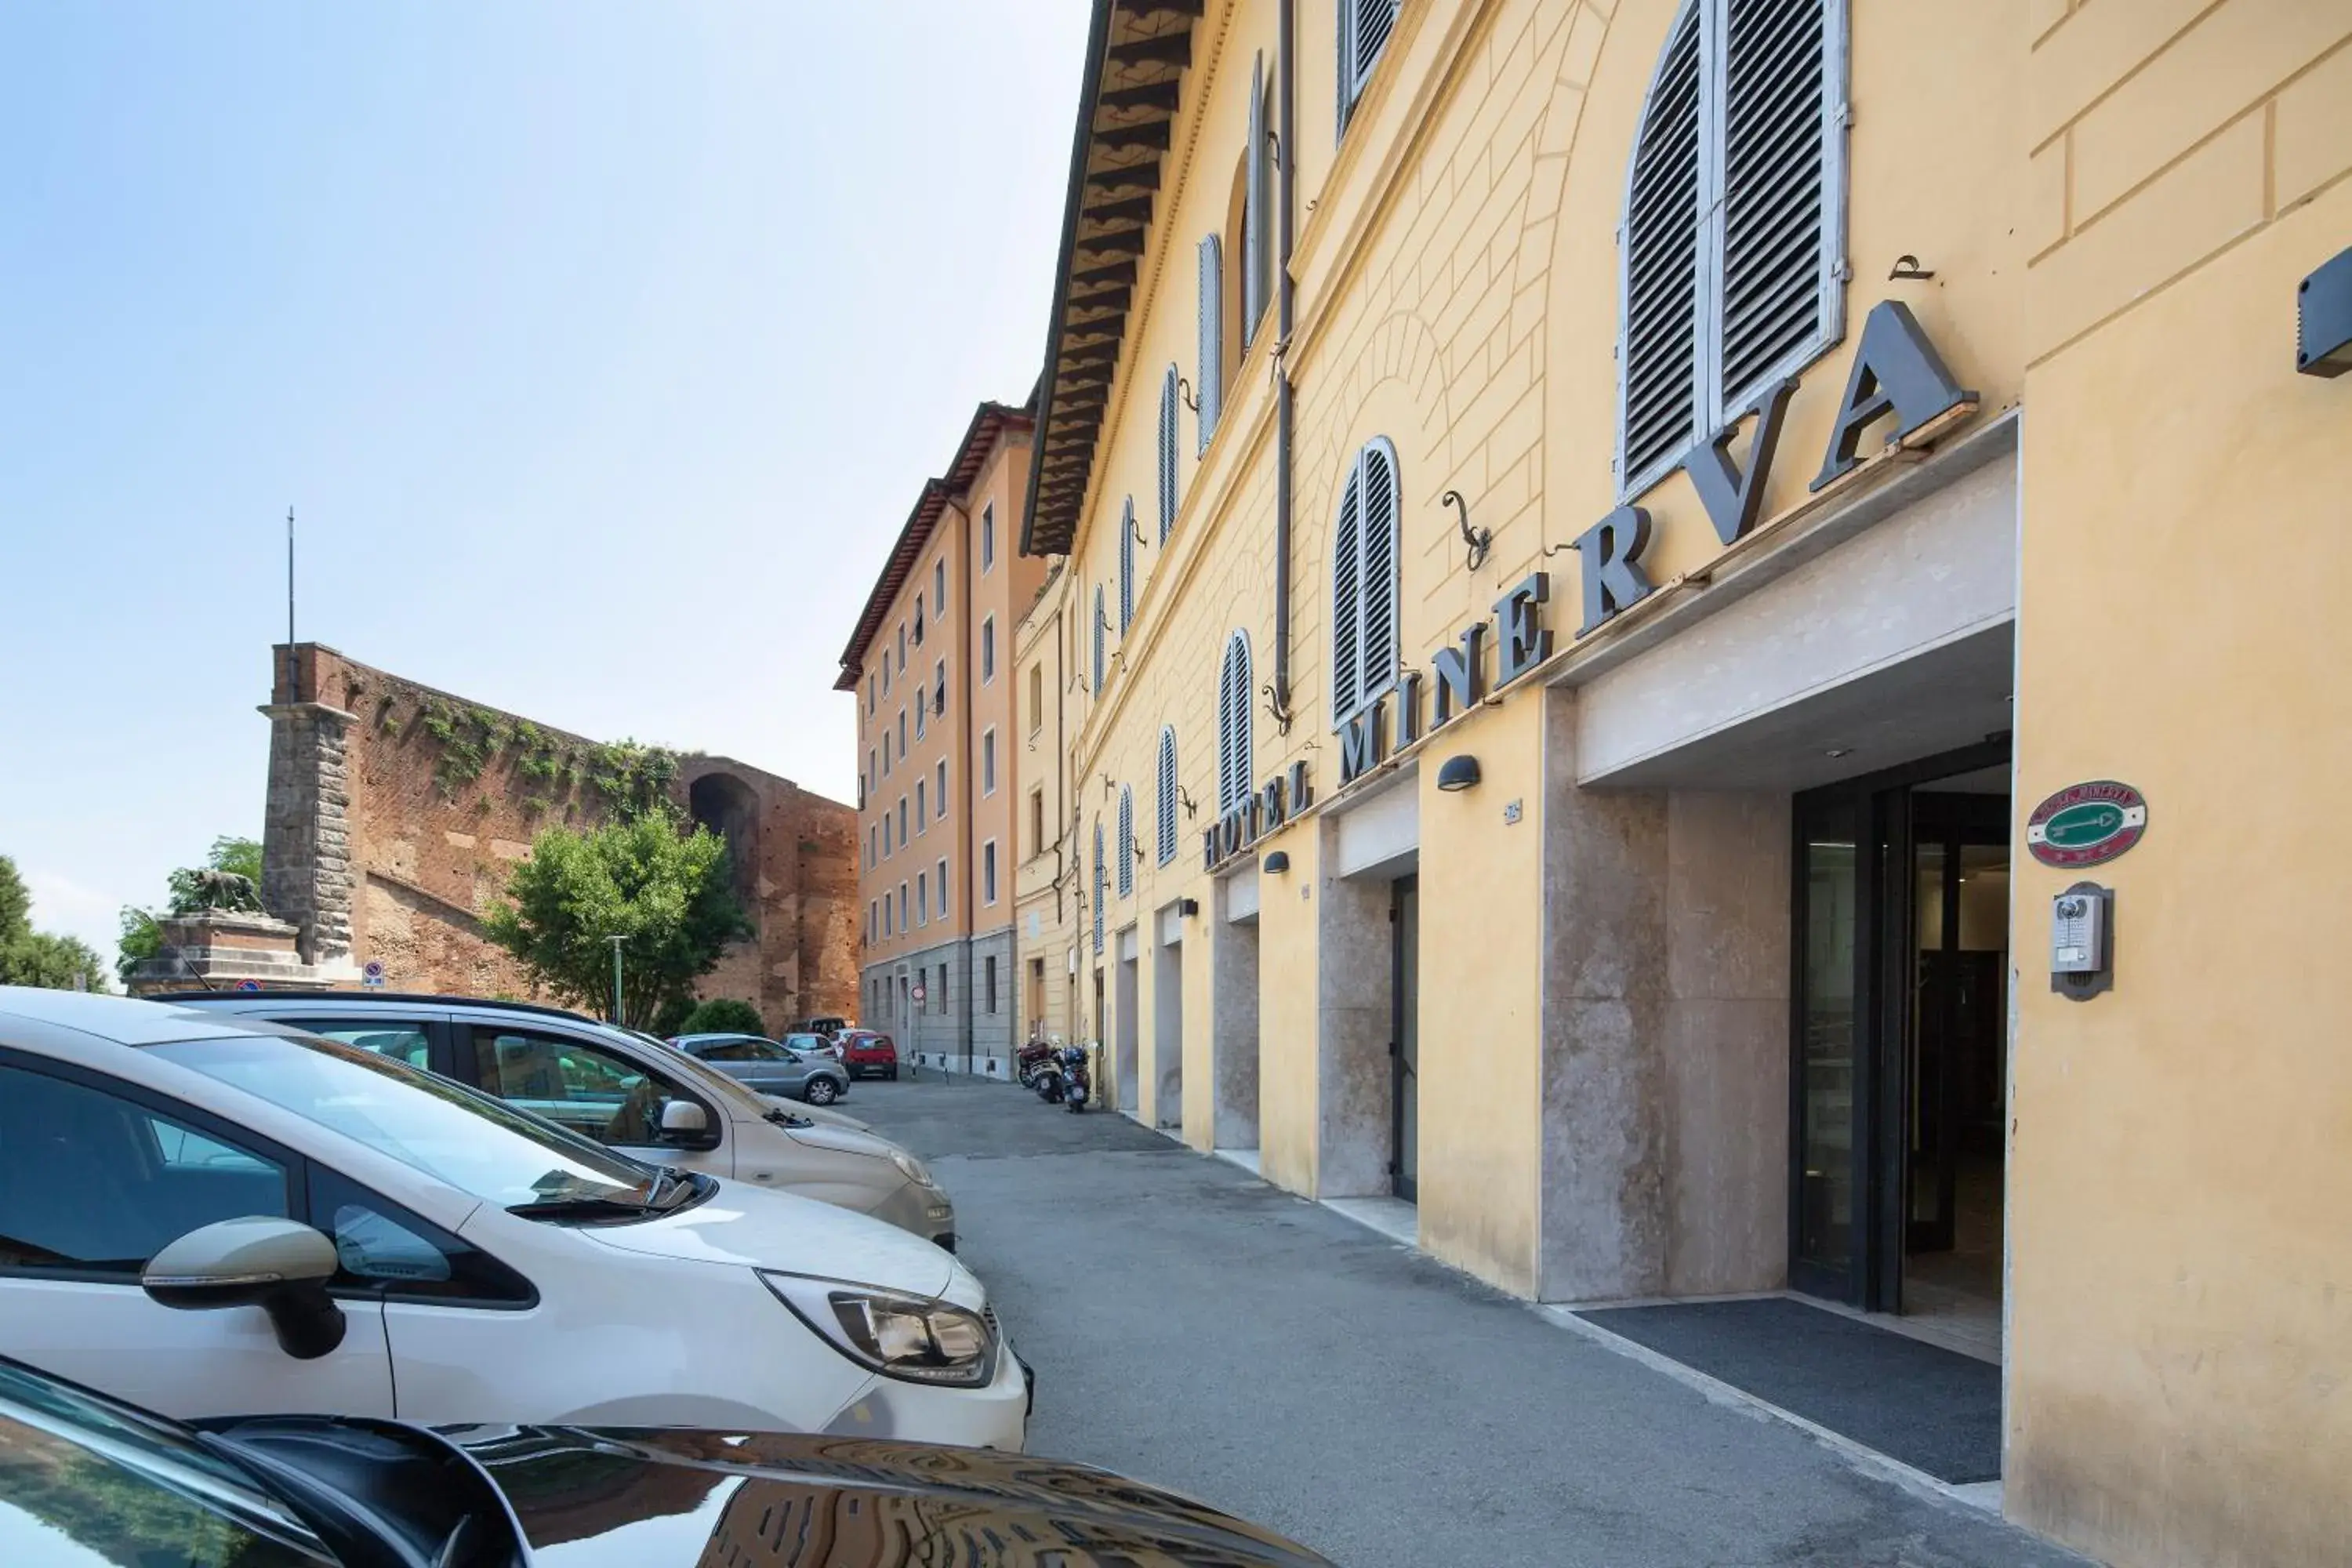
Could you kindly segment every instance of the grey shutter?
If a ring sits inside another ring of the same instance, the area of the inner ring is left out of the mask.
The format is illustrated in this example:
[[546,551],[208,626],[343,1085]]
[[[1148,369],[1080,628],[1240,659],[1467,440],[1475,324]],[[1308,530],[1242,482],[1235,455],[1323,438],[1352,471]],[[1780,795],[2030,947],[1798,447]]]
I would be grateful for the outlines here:
[[1104,640],[1107,617],[1102,586],[1098,584],[1095,590],[1093,607],[1092,647],[1093,694],[1099,699],[1103,687],[1105,673],[1105,648]]
[[1400,0],[1340,0],[1339,83],[1340,124],[1343,129],[1355,102],[1379,60],[1397,19]]
[[1241,340],[1244,349],[1251,342],[1265,304],[1267,276],[1266,241],[1269,226],[1265,210],[1268,183],[1266,179],[1266,132],[1264,95],[1264,58],[1262,51],[1255,58],[1250,92],[1245,170]]
[[1118,553],[1119,584],[1119,632],[1122,638],[1127,635],[1133,618],[1135,564],[1134,547],[1136,530],[1131,496],[1123,504]]
[[1178,841],[1176,816],[1178,786],[1176,743],[1172,729],[1163,728],[1160,740],[1157,762],[1157,797],[1156,850],[1158,865],[1166,866],[1175,858]]
[[1770,376],[1783,373],[1810,348],[1826,346],[1830,302],[1835,293],[1835,225],[1830,221],[1831,155],[1838,132],[1830,84],[1832,36],[1825,0],[1727,0],[1722,34],[1721,223],[1717,302],[1721,352],[1719,419],[1731,416]]
[[1700,167],[1701,88],[1700,4],[1686,6],[1665,47],[1640,121],[1621,241],[1623,258],[1619,487],[1627,495],[1642,488],[1686,450],[1695,439],[1698,387],[1698,251],[1702,221]]
[[1134,835],[1132,794],[1130,786],[1121,785],[1118,800],[1118,825],[1117,846],[1118,867],[1117,882],[1119,896],[1123,898],[1132,895],[1134,874]]
[[1212,232],[1201,241],[1199,250],[1199,298],[1197,389],[1198,415],[1198,450],[1204,452],[1212,438],[1220,415],[1222,399],[1222,261],[1219,237]]
[[1103,951],[1105,931],[1104,909],[1108,896],[1102,826],[1098,818],[1095,825],[1093,841],[1094,862],[1093,867],[1094,905],[1092,912],[1092,946],[1097,955]]
[[1219,808],[1221,816],[1239,805],[1250,791],[1251,745],[1251,677],[1247,640],[1237,631],[1230,640],[1221,670],[1219,705]]
[[1178,369],[1172,363],[1166,369],[1161,388],[1158,435],[1159,542],[1164,545],[1172,532],[1178,504],[1177,481],[1178,452]]
[[1344,725],[1360,706],[1362,562],[1361,465],[1359,458],[1345,479],[1330,551],[1333,586],[1330,659],[1334,726]]
[[1360,491],[1361,585],[1360,700],[1368,704],[1391,688],[1399,665],[1397,532],[1398,529],[1397,479],[1392,450],[1385,441],[1376,440],[1366,447],[1360,458]]

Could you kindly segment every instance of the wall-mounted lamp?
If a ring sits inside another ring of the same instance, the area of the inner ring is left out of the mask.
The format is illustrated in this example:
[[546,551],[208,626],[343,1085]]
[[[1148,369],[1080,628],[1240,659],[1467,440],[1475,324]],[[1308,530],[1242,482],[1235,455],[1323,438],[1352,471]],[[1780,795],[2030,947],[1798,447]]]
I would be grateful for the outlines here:
[[1467,550],[1467,569],[1474,572],[1481,565],[1491,545],[1491,531],[1485,528],[1472,529],[1465,499],[1458,489],[1448,489],[1441,497],[1441,505],[1452,505],[1457,509],[1459,531]]
[[1198,413],[1199,409],[1198,401],[1187,379],[1180,375],[1178,381],[1180,399],[1188,411]]
[[1197,805],[1184,787],[1180,784],[1177,787],[1177,797],[1186,815],[1188,821],[1197,816]]
[[1290,862],[1286,851],[1276,850],[1266,856],[1262,864],[1262,869],[1265,874],[1277,875],[1285,873],[1290,868]]
[[1192,918],[1198,915],[1200,907],[1197,899],[1187,897],[1179,901],[1179,912],[1181,918]]
[[1448,759],[1441,765],[1437,779],[1437,787],[1444,792],[1458,792],[1472,788],[1481,782],[1480,765],[1475,756],[1458,754]]
[[2306,277],[2298,286],[2297,372],[2320,377],[2336,377],[2352,370],[2352,249],[2345,250]]

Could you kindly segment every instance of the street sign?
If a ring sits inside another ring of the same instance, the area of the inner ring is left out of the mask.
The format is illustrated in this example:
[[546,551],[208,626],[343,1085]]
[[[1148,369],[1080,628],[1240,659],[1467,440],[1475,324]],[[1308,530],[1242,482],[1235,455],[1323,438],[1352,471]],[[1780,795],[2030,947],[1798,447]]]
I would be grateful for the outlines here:
[[922,984],[917,983],[912,986],[910,994],[912,1002],[919,1005],[923,1003],[926,998],[926,988]]
[[246,979],[236,983],[235,989],[239,992],[257,992],[262,988],[257,980]]
[[2074,784],[2052,795],[2036,807],[2027,821],[2027,843],[2030,853],[2042,864],[2063,868],[2092,866],[2114,859],[2133,847],[2146,833],[2148,805],[2137,789],[2116,781],[2101,780]]
[[385,967],[382,962],[371,960],[362,966],[362,984],[371,987],[381,987],[386,984]]

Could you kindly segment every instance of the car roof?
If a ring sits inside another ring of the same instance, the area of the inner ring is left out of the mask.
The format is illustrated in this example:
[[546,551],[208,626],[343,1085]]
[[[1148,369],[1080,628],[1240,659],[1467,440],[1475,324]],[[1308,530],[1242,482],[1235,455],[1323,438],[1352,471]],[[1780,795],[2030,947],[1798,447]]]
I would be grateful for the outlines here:
[[766,1037],[742,1032],[698,1032],[672,1037],[671,1044],[677,1045],[733,1041],[737,1040],[770,1042]]
[[11,1023],[68,1031],[105,1042],[135,1047],[194,1039],[284,1032],[267,1021],[239,1017],[233,1024],[215,1015],[127,996],[0,985],[0,1018]]
[[234,1006],[289,1000],[330,1001],[337,1007],[390,1005],[487,1009],[526,1013],[578,1022],[604,1023],[591,1015],[551,1005],[504,998],[488,998],[459,994],[362,990],[279,987],[241,991],[184,992],[160,994],[152,1000],[198,1006]]

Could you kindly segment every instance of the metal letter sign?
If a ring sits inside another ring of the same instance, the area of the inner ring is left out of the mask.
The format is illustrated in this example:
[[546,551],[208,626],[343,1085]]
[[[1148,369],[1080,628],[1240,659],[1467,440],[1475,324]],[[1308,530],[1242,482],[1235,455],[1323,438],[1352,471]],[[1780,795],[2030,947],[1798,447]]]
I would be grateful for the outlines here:
[[2079,868],[2110,861],[2132,848],[2146,833],[2148,807],[2138,791],[2125,784],[2102,780],[2074,784],[2052,795],[2036,807],[2027,822],[2027,842],[2030,853],[2042,864],[2062,868]]

